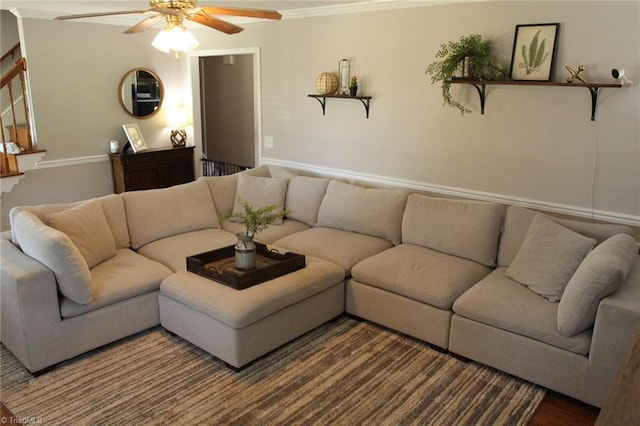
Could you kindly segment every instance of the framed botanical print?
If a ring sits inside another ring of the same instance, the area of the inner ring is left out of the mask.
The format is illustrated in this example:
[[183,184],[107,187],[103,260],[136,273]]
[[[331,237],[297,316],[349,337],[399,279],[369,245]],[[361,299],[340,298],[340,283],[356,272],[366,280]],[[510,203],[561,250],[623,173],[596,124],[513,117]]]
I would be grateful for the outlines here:
[[511,71],[510,75],[512,80],[537,81],[550,81],[553,67],[559,23],[549,23],[547,24],[525,24],[516,26],[513,49],[511,64]]

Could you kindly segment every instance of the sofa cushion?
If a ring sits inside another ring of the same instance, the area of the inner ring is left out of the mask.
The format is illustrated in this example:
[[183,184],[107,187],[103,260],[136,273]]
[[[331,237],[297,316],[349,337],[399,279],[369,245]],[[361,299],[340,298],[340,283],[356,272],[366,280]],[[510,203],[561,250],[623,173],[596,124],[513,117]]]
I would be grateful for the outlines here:
[[328,185],[326,193],[319,208],[317,226],[334,228],[384,238],[396,245],[401,242],[401,229],[402,219],[409,191],[398,189],[366,188],[333,180]]
[[409,244],[401,244],[364,260],[353,267],[352,272],[353,278],[360,282],[446,310],[450,310],[455,300],[464,292],[491,272],[490,268],[469,260],[439,252],[425,247]]
[[586,331],[571,337],[564,336],[558,331],[556,323],[558,304],[541,297],[532,291],[512,280],[505,275],[506,268],[498,268],[463,294],[454,302],[453,309],[456,314],[478,322],[533,339],[566,350],[579,354],[585,355],[589,352],[591,340],[591,333]]
[[[116,244],[116,248],[121,248],[130,247],[130,242],[123,200],[121,194],[111,194],[103,197],[96,198],[100,203],[102,207]],[[29,211],[45,223],[46,221],[46,215],[69,209],[86,202],[86,200],[72,203],[61,203],[32,206],[16,206],[9,211],[9,216],[11,223],[16,215],[22,211]],[[16,239],[12,232],[12,239],[14,244],[18,244]]]
[[286,195],[286,209],[290,211],[287,217],[304,223],[310,226],[315,226],[317,222],[318,212],[329,183],[329,179],[303,176],[290,177]]
[[218,218],[208,185],[203,181],[197,181],[166,188],[127,192],[123,194],[132,248],[137,249],[150,242],[169,236],[196,230],[210,228],[219,228]]
[[[236,194],[236,198],[233,209],[233,213],[244,213],[244,209],[239,203],[238,198],[246,201],[252,208],[257,209],[266,206],[275,205],[276,207],[272,212],[276,214],[284,211],[288,179],[286,178],[279,178],[257,177],[244,174],[238,175],[238,182]],[[281,225],[284,219],[280,218],[273,222],[273,225]],[[230,220],[236,222],[241,222],[242,220],[236,217],[231,217]]]
[[352,267],[363,260],[393,246],[387,239],[331,228],[316,227],[295,233],[276,241],[273,246],[278,249],[316,257],[330,261],[344,269],[346,276],[350,275]]
[[186,270],[186,257],[193,255],[221,248],[235,244],[237,240],[236,236],[228,232],[221,229],[205,229],[183,233],[163,238],[152,242],[140,248],[137,252],[164,265],[174,271]]
[[76,316],[141,295],[158,290],[163,279],[171,275],[172,271],[161,264],[136,253],[130,249],[119,249],[115,256],[93,268],[91,272],[93,283],[93,300],[85,305],[80,305],[67,298],[63,298],[61,304],[61,314],[64,319]]
[[116,255],[116,245],[100,203],[96,200],[92,200],[72,208],[55,213],[51,213],[46,216],[47,224],[67,235],[78,249],[85,260],[90,269]]
[[506,271],[507,276],[527,286],[532,290],[553,302],[559,301],[567,283],[585,257],[595,245],[596,241],[572,231],[550,220],[543,215],[536,215],[528,231],[521,248],[515,258]]
[[432,197],[416,194],[410,194],[402,224],[402,242],[431,248],[449,254],[478,262],[486,266],[495,266],[497,249],[502,221],[502,210],[498,204],[485,202],[448,199]]
[[44,224],[38,217],[27,211],[22,211],[15,216],[12,225],[15,230],[15,235],[23,252],[46,266],[53,271],[61,294],[79,304],[88,304],[92,299],[92,278],[86,262],[78,249],[67,235],[62,232]]
[[625,234],[619,234],[606,240],[589,253],[585,258],[569,281],[559,303],[558,312],[558,329],[563,335],[570,336],[576,335],[594,324],[599,303],[606,296],[616,291],[619,286],[625,279],[637,254],[637,248],[635,238]]
[[201,177],[197,179],[206,182],[209,187],[216,210],[219,215],[226,215],[232,213],[236,197],[238,174],[232,174],[234,175],[220,176],[211,176]]
[[[274,226],[270,226],[263,230],[258,232],[254,237],[255,241],[265,244],[272,244],[276,241],[289,235],[298,232],[309,229],[309,225],[305,224],[305,223],[290,219],[285,219],[282,225]],[[244,233],[246,229],[243,224],[229,221],[230,220],[226,220],[221,223],[223,229],[228,232],[235,234],[240,233]]]
[[[500,242],[498,254],[498,266],[508,266],[512,262],[519,250],[530,226],[534,218],[538,214],[542,214],[526,208],[515,206],[510,206],[507,210]],[[633,231],[630,227],[623,225],[592,223],[567,219],[559,219],[546,215],[547,218],[583,235],[596,240],[598,244],[615,235],[621,233],[633,235]]]
[[116,245],[116,249],[126,248],[130,248],[130,239],[127,224],[123,198],[121,194],[111,194],[97,199],[101,204],[105,217],[110,228]]

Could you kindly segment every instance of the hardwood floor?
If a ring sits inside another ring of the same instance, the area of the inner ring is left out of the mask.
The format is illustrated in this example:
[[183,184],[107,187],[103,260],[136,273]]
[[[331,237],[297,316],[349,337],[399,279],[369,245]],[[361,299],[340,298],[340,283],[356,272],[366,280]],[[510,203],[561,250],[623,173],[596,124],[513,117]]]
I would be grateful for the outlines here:
[[545,398],[529,424],[529,426],[562,426],[566,425],[577,426],[590,426],[595,425],[600,409],[552,391],[548,391]]

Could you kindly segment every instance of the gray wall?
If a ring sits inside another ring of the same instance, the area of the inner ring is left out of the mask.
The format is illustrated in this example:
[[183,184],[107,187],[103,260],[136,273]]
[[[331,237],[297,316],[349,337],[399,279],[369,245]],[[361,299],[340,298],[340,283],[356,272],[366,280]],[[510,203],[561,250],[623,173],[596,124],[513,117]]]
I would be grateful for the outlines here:
[[[194,30],[202,51],[260,47],[262,135],[274,136],[274,149],[263,148],[263,161],[384,183],[407,185],[421,189],[502,200],[583,216],[592,215],[618,222],[640,225],[640,2],[599,2],[518,2],[463,3],[246,24],[243,33],[227,36],[205,28]],[[106,153],[109,138],[123,138],[119,125],[133,120],[120,110],[115,93],[120,77],[128,69],[140,65],[156,70],[173,94],[189,94],[189,74],[185,56],[179,61],[148,46],[156,31],[123,37],[121,27],[25,19],[26,45],[34,93],[36,123],[40,144],[48,150],[46,160],[66,159]],[[495,56],[508,68],[516,24],[561,22],[556,61],[557,81],[568,77],[563,65],[587,67],[586,77],[594,81],[611,81],[610,68],[622,66],[636,83],[632,89],[602,89],[596,122],[590,122],[590,96],[585,88],[489,87],[485,115],[480,115],[477,95],[472,87],[454,87],[454,96],[475,111],[464,118],[455,110],[443,107],[439,87],[431,84],[425,72],[440,44],[476,32],[493,40]],[[363,107],[356,101],[328,100],[326,117],[308,93],[314,93],[314,80],[322,71],[335,71],[340,58],[352,59],[352,73],[360,77],[362,93],[373,96],[370,119],[365,119]],[[108,167],[89,179],[78,178],[83,168],[95,170],[95,163],[69,167],[64,180],[54,182],[57,188],[63,184],[68,198],[103,195],[110,176]],[[46,178],[36,189],[20,183],[10,194],[2,194],[2,219],[12,204],[29,200],[33,205],[50,198]],[[161,117],[139,122],[148,144],[168,145],[168,132]]]

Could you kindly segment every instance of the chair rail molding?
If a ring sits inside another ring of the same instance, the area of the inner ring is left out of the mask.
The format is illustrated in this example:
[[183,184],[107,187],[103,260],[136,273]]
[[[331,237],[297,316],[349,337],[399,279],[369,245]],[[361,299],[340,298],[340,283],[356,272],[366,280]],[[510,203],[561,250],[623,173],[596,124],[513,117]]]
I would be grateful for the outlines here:
[[365,182],[379,185],[403,188],[455,197],[495,202],[510,205],[517,205],[537,210],[612,223],[622,224],[635,227],[640,227],[640,216],[601,210],[594,210],[587,208],[512,196],[434,184],[371,174],[354,172],[345,170],[289,161],[263,157],[261,160],[261,164],[299,170],[329,177]]

